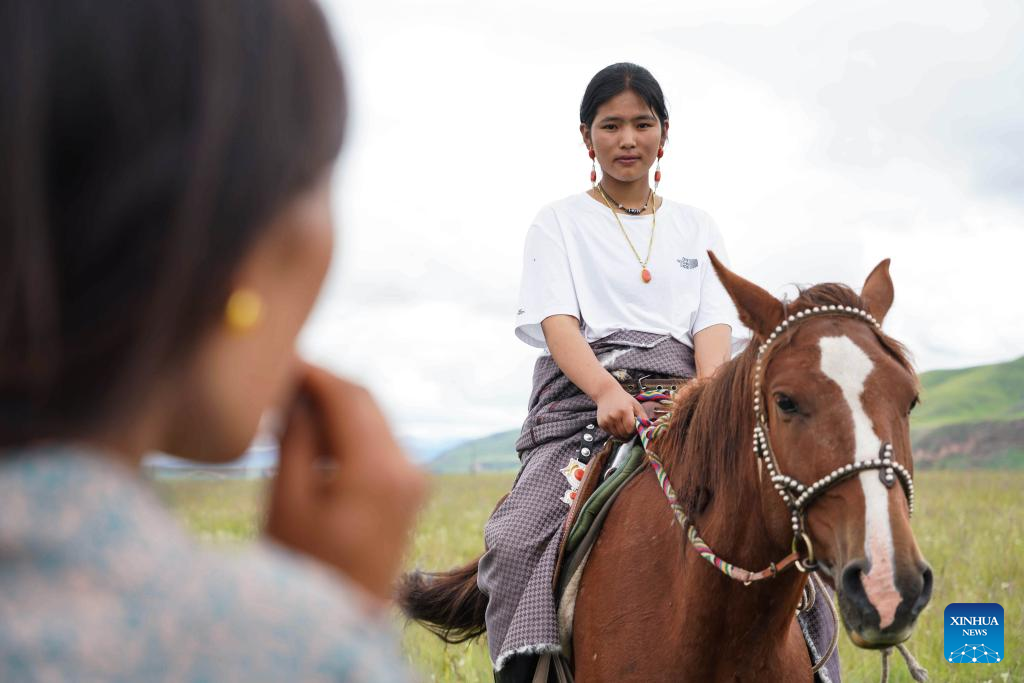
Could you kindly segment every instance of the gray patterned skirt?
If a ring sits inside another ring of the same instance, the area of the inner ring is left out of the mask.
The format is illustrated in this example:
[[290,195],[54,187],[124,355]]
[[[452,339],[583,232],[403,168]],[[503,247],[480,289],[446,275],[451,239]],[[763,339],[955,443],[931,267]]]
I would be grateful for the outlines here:
[[[569,508],[569,483],[563,470],[571,460],[597,451],[610,436],[596,426],[596,405],[560,371],[551,356],[541,356],[536,362],[528,414],[515,447],[521,456],[521,468],[507,498],[495,510],[485,525],[485,551],[479,562],[478,586],[489,598],[485,615],[490,654],[495,670],[500,670],[513,655],[561,652],[553,583],[556,561]],[[590,345],[601,364],[616,376],[692,377],[696,374],[692,349],[669,336],[633,331],[618,331]],[[834,630],[822,600],[800,622],[813,654],[823,652]],[[820,674],[825,683],[839,682],[838,654]]]
[[[568,479],[562,471],[571,459],[589,455],[603,445],[609,435],[596,426],[596,404],[561,373],[551,356],[541,356],[536,362],[528,415],[516,445],[523,464],[509,495],[491,516],[485,527],[485,552],[479,563],[478,586],[489,598],[486,617],[491,658],[497,671],[514,654],[535,654],[561,651],[552,583],[563,527],[569,510]],[[612,374],[628,373],[632,376],[692,377],[695,373],[692,349],[669,336],[622,330],[590,345],[598,359]]]

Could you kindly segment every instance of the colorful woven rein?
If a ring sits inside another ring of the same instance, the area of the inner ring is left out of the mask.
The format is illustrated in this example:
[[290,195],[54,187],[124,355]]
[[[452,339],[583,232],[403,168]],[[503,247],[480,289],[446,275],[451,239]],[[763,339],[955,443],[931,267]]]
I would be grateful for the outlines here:
[[[702,558],[718,570],[730,578],[747,583],[773,577],[780,571],[789,567],[799,559],[799,552],[792,553],[778,563],[771,563],[766,569],[755,572],[733,565],[715,554],[706,542],[701,538],[693,524],[685,514],[659,457],[651,449],[653,442],[668,429],[668,423],[671,418],[671,413],[666,413],[653,422],[644,416],[635,418],[636,430],[646,454],[650,465],[667,499],[677,522],[686,534],[688,540]],[[646,391],[634,397],[640,402],[655,401],[671,405],[671,395],[664,392]]]

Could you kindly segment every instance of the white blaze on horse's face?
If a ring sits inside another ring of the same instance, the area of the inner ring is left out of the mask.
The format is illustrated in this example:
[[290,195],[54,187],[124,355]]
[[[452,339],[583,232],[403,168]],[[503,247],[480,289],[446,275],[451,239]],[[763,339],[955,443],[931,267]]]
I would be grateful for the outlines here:
[[[865,525],[864,532],[865,556],[870,563],[870,571],[862,576],[862,582],[868,599],[878,612],[882,630],[893,623],[901,597],[895,584],[893,536],[890,522],[888,490],[880,480],[876,470],[867,470],[858,475],[865,501]],[[821,372],[838,385],[852,415],[854,444],[854,462],[867,461],[878,457],[882,442],[875,432],[872,422],[865,409],[862,398],[866,381],[874,368],[874,363],[860,347],[846,336],[820,337]]]

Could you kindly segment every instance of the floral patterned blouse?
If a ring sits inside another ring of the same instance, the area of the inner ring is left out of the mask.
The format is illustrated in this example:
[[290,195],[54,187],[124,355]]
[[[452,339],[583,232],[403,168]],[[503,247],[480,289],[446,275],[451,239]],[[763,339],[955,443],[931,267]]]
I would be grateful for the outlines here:
[[199,546],[173,518],[138,474],[113,459],[76,447],[58,446],[0,453],[0,681],[372,681],[376,683],[409,680],[388,624],[362,611],[366,600],[355,586],[317,564],[266,540],[236,552]]

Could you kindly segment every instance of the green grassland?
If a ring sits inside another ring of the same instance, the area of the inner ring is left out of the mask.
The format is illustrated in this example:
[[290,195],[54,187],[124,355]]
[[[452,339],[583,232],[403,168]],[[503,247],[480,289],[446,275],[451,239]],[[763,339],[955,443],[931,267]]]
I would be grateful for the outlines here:
[[[969,681],[1020,681],[1024,676],[1024,499],[1024,471],[919,471],[916,481],[919,509],[914,521],[915,537],[934,571],[935,585],[932,601],[920,618],[909,648],[930,672],[932,681],[959,683]],[[421,515],[409,554],[408,568],[445,569],[474,558],[482,548],[482,525],[496,502],[511,484],[513,473],[435,476],[431,501]],[[209,543],[221,545],[251,540],[259,530],[265,484],[259,481],[180,481],[156,481],[157,489],[184,523]],[[943,609],[949,602],[998,602],[1005,608],[1006,660],[1000,664],[952,665],[943,661]],[[485,642],[448,647],[417,625],[405,625],[399,620],[405,654],[427,681],[486,682],[492,681]],[[840,646],[845,682],[878,681],[880,666],[879,654],[855,649],[844,636]],[[891,682],[910,681],[899,656],[893,658]]]

